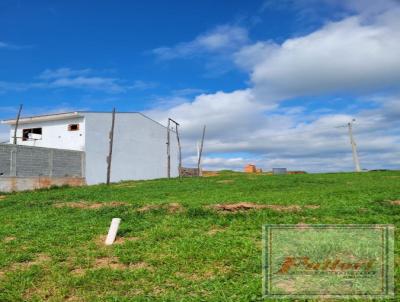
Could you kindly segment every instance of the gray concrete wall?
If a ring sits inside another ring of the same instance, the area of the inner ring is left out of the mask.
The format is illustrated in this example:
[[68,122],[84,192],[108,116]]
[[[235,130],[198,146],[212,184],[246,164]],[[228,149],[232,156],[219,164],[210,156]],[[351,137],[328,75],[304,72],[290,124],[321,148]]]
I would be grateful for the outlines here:
[[74,186],[80,186],[85,185],[85,179],[76,177],[56,177],[58,178],[50,177],[0,177],[0,192],[6,192],[23,191],[39,189],[45,188],[49,188],[53,186],[61,186],[65,185]]
[[[117,113],[115,123],[114,145],[113,149],[111,181],[151,179],[167,177],[167,128],[148,118],[138,113]],[[106,179],[107,164],[106,160],[109,149],[109,133],[111,126],[112,113],[102,113],[86,112],[85,117],[86,133],[85,137],[86,163],[86,179],[88,184],[105,183]],[[171,177],[178,177],[178,150],[176,136],[175,132],[171,132]]]
[[0,144],[0,177],[34,177],[38,176],[57,177],[84,177],[84,152],[67,150],[56,149],[16,145]]

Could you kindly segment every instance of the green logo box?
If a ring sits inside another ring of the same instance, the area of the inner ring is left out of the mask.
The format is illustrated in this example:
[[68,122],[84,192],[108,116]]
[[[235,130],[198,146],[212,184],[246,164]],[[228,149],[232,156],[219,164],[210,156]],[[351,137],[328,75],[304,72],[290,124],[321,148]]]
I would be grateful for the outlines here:
[[377,299],[394,297],[394,225],[308,225],[301,224],[297,225],[263,225],[263,297],[276,299],[283,298],[315,299],[322,298],[365,298]]

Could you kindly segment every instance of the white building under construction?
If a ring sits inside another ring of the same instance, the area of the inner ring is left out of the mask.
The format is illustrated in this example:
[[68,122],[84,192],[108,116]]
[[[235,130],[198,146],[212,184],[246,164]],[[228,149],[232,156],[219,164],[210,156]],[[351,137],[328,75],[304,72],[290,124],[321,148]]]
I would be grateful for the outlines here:
[[[112,114],[108,112],[80,112],[72,112],[19,118],[16,136],[18,145],[80,151],[85,152],[83,167],[87,185],[107,182],[107,157],[109,153],[109,137],[112,121]],[[167,141],[167,127],[138,112],[121,112],[115,114],[115,120],[111,174],[111,181],[115,182],[123,180],[138,180],[168,177]],[[175,132],[171,130],[170,135],[170,169],[171,177],[178,177],[178,144]],[[10,125],[10,143],[13,142],[16,119],[2,121],[2,123]]]

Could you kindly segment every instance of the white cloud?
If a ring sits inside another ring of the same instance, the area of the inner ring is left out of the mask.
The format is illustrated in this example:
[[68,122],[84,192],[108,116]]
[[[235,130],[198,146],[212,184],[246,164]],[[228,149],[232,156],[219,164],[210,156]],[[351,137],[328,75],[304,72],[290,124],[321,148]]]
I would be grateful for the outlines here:
[[263,119],[263,111],[267,109],[265,105],[255,102],[251,90],[239,90],[231,93],[219,92],[212,94],[202,94],[198,96],[191,102],[185,102],[167,110],[163,109],[159,110],[155,109],[146,113],[161,121],[165,121],[169,117],[179,120],[183,130],[188,137],[195,138],[201,130],[202,125],[207,124],[208,128],[208,138],[219,137],[222,132],[226,138],[228,136],[234,138],[238,132],[241,133],[252,127],[251,125],[259,119]]
[[38,76],[39,81],[27,83],[19,82],[10,82],[0,81],[0,92],[11,91],[23,91],[31,89],[45,89],[66,88],[103,91],[109,93],[121,93],[131,89],[135,89],[135,85],[129,86],[124,82],[117,78],[100,76],[94,74],[96,72],[88,68],[86,69],[80,69],[60,68],[58,69],[47,69]]
[[89,89],[105,91],[113,93],[116,93],[125,91],[125,88],[119,84],[117,79],[113,78],[99,77],[89,77],[80,76],[72,78],[58,78],[53,81],[48,83],[49,87],[60,88],[74,88]]
[[[360,16],[353,16],[338,22],[331,22],[319,30],[305,36],[286,40],[280,45],[269,42],[259,42],[243,48],[235,54],[235,60],[238,65],[250,71],[253,85],[258,96],[266,96],[271,100],[280,100],[291,97],[336,92],[367,92],[394,86],[398,87],[400,77],[400,21],[393,18],[394,10],[374,18],[373,23],[369,23]],[[397,17],[400,13],[400,9],[396,9]]]
[[249,40],[247,30],[244,28],[237,26],[223,25],[225,26],[219,26],[212,30],[195,38],[193,41],[180,43],[172,47],[162,47],[154,49],[152,52],[160,58],[160,59],[167,60],[178,58],[189,57],[204,53],[215,53],[233,51],[246,44]]
[[150,82],[141,80],[136,80],[131,87],[129,87],[130,89],[141,90],[146,90],[154,88],[158,86],[158,84],[154,82]]
[[33,46],[25,45],[18,45],[10,43],[4,42],[5,41],[0,41],[0,49],[18,50],[19,50],[27,48],[31,48]]
[[68,77],[83,76],[87,75],[93,71],[89,68],[85,69],[77,69],[75,70],[70,68],[62,67],[64,68],[52,69],[47,69],[42,72],[38,77],[38,78],[47,80],[51,79],[68,78]]
[[[220,169],[225,168],[241,170],[246,163],[254,163],[267,170],[276,167],[285,167],[295,170],[320,171],[341,171],[354,169],[346,124],[355,117],[354,132],[359,149],[362,167],[371,169],[376,168],[400,168],[400,130],[398,126],[400,115],[400,98],[381,100],[382,105],[374,109],[362,109],[353,114],[328,113],[324,114],[304,111],[303,107],[269,107],[257,101],[251,89],[225,93],[205,94],[198,96],[191,102],[183,103],[168,109],[153,110],[146,113],[164,123],[169,116],[181,123],[181,130],[185,165],[195,166],[196,143],[200,138],[203,124],[207,124],[204,165],[205,169]],[[245,154],[240,156],[234,155],[238,153]]]

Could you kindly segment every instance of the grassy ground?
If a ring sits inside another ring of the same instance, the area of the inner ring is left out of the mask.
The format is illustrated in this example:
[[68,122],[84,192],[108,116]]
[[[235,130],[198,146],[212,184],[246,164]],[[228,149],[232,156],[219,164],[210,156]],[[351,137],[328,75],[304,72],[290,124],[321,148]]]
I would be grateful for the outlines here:
[[[400,206],[389,201],[400,200],[400,172],[359,173],[274,176],[224,173],[217,177],[129,182],[118,183],[108,187],[103,185],[81,188],[63,188],[11,194],[0,197],[0,301],[197,301],[248,301],[261,299],[261,226],[266,223],[277,224],[317,223],[330,224],[360,223],[365,224],[393,224],[400,228]],[[222,214],[206,206],[214,204],[244,202],[271,205],[266,208],[236,213]],[[102,244],[112,217],[122,217],[118,243],[108,248]],[[400,271],[396,269],[396,282],[399,286]],[[396,253],[400,249],[396,243]]]

